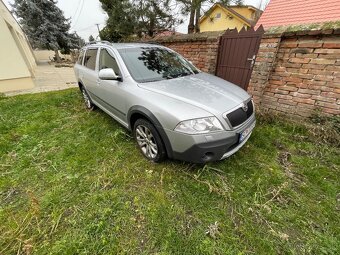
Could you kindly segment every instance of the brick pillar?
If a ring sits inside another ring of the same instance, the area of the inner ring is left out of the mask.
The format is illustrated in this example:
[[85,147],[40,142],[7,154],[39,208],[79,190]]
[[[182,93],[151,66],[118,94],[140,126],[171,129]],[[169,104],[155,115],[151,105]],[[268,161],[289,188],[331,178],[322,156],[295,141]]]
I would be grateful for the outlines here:
[[276,57],[278,50],[280,46],[281,38],[281,34],[265,34],[262,39],[260,45],[255,64],[253,70],[250,82],[248,87],[248,91],[253,97],[256,105],[260,105],[262,100],[265,88],[273,69],[275,65]]

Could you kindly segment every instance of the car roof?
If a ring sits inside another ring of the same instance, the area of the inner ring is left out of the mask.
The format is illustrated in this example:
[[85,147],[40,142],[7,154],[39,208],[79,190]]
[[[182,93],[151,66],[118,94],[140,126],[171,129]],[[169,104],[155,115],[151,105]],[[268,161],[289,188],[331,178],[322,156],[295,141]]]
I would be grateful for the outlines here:
[[148,43],[112,43],[105,41],[98,41],[100,42],[95,42],[85,45],[85,48],[93,46],[97,47],[104,46],[108,46],[117,49],[126,49],[130,48],[149,47],[162,47],[161,45]]

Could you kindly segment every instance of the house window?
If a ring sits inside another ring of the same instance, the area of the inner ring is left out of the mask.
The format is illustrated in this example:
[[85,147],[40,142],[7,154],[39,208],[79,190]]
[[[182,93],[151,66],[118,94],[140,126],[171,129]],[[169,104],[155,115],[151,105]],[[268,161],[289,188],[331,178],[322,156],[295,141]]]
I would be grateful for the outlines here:
[[221,18],[221,13],[217,13],[215,17],[217,19]]

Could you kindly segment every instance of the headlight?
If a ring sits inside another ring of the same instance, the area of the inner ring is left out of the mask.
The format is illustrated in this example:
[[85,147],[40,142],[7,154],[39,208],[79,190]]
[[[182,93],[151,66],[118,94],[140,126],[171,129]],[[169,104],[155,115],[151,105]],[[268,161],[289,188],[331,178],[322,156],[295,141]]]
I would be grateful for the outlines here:
[[175,131],[188,134],[201,134],[208,133],[210,132],[223,130],[223,128],[221,124],[217,118],[215,117],[208,117],[206,118],[196,119],[183,121],[178,124],[175,129]]

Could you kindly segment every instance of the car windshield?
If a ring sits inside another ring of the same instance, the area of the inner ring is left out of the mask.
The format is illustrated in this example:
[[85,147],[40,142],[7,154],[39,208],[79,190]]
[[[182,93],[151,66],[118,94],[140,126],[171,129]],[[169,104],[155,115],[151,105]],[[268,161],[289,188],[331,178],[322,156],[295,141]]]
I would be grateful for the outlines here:
[[123,59],[129,71],[132,76],[136,81],[141,83],[146,82],[150,82],[181,77],[198,73],[198,71],[192,64],[176,53],[163,48],[153,47],[139,47],[141,48],[120,49],[119,52]]

